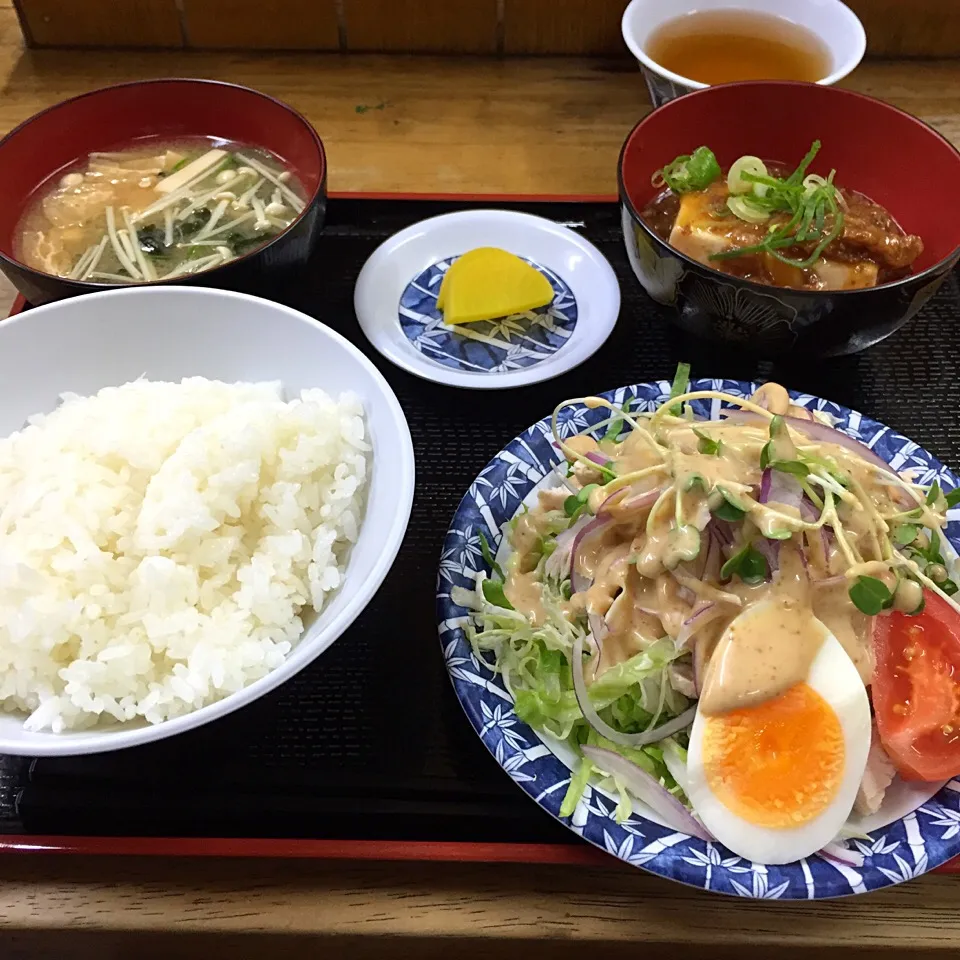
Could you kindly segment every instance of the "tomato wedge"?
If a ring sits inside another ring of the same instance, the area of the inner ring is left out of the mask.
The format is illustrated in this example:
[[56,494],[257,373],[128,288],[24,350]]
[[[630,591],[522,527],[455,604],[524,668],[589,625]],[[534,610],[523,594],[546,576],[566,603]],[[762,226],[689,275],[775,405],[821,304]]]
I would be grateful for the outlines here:
[[872,698],[881,742],[904,779],[930,781],[946,780],[960,773],[960,615],[941,597],[928,590],[925,594],[925,608],[920,615],[910,616],[897,612],[876,617],[874,632],[876,667],[872,688]]

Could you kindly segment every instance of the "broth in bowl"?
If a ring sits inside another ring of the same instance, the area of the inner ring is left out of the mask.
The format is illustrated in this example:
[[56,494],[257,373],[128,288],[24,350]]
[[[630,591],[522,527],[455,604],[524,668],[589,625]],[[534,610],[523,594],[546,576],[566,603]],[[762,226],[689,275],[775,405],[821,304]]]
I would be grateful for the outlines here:
[[50,275],[93,283],[140,283],[184,277],[223,265],[257,248],[288,228],[304,209],[307,193],[281,158],[263,149],[214,138],[193,138],[174,140],[153,139],[119,151],[93,153],[39,187],[15,230],[16,255],[26,265]]
[[697,11],[668,20],[652,31],[645,47],[650,58],[671,72],[704,84],[713,84],[756,79],[773,79],[817,81],[829,74],[833,67],[833,57],[825,42],[812,31],[783,17],[754,10],[722,9]]

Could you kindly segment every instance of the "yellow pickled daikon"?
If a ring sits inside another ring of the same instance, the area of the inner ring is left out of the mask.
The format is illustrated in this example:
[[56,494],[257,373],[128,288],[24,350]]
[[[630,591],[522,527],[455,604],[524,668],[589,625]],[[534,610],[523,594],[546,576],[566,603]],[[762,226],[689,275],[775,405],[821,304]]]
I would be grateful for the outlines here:
[[458,258],[448,269],[442,281],[436,305],[443,311],[445,323],[457,324],[491,320],[547,306],[553,300],[554,292],[550,283],[544,275],[517,256],[499,248],[485,247],[472,250]]

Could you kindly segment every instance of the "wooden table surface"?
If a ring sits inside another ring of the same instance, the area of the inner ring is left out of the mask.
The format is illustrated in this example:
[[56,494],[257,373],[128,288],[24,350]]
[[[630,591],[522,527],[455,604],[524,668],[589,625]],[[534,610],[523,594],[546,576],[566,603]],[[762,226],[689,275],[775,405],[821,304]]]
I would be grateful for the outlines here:
[[[295,955],[317,949],[317,937],[332,957],[414,957],[548,955],[556,960],[592,952],[612,959],[684,945],[677,957],[745,958],[858,957],[955,957],[960,955],[960,878],[928,876],[907,885],[851,900],[813,904],[732,901],[680,887],[611,861],[607,868],[483,865],[80,858],[27,855],[0,858],[0,957],[235,957],[246,960],[287,948]],[[161,75],[197,75],[250,84],[299,107],[318,128],[328,148],[331,191],[613,194],[617,155],[626,132],[648,108],[642,81],[632,65],[566,60],[509,61],[450,59],[94,51],[24,52],[9,0],[0,0],[0,130],[6,130],[50,103],[109,83]],[[849,78],[850,87],[891,100],[960,142],[960,63],[869,63]],[[0,291],[0,308],[11,297]]]

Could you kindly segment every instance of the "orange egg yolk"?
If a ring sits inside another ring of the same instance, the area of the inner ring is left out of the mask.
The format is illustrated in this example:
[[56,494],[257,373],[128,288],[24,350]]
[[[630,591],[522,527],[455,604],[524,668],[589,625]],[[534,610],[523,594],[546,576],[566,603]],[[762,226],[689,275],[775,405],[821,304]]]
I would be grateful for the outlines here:
[[843,733],[836,714],[823,697],[805,683],[799,683],[779,696],[756,706],[708,718],[703,731],[702,754],[706,780],[715,796],[732,812],[744,820],[762,827],[781,829],[797,827],[815,818],[829,805],[839,790],[843,772],[845,754]]

